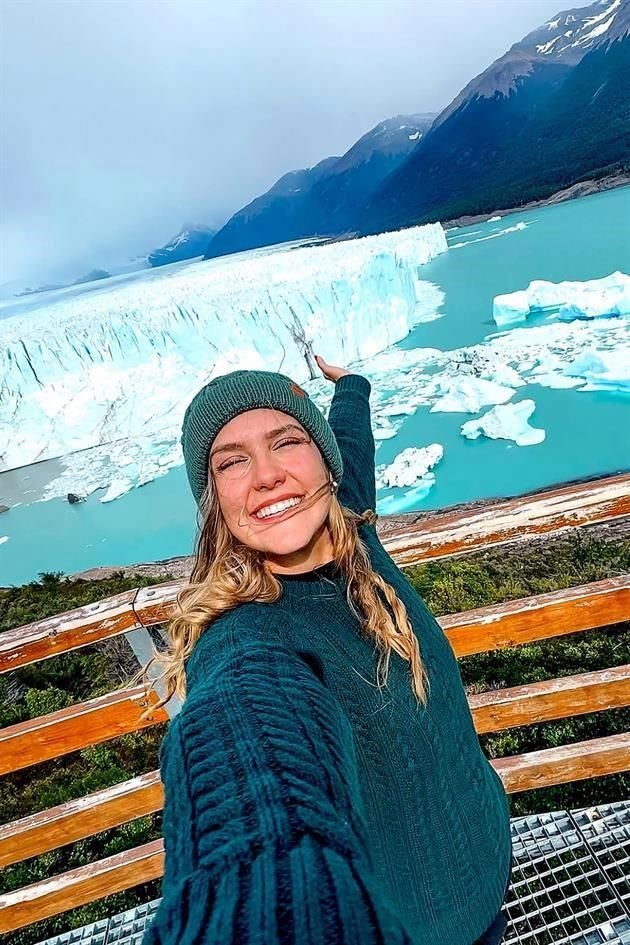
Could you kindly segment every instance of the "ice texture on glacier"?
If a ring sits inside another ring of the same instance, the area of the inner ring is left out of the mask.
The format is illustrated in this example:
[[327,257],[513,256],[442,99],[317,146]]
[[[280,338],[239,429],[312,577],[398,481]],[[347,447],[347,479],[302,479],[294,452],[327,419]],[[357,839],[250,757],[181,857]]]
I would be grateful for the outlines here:
[[178,464],[182,458],[176,443],[185,407],[197,389],[214,376],[238,368],[260,368],[282,371],[303,382],[318,375],[312,355],[319,347],[330,362],[348,364],[374,355],[406,336],[416,321],[431,316],[431,304],[439,306],[442,292],[420,280],[420,266],[448,248],[440,224],[327,245],[272,252],[259,252],[164,269],[158,278],[153,272],[107,290],[103,288],[0,322],[0,450],[0,470],[96,446],[109,452],[109,460],[122,467],[124,459],[136,464],[130,475],[123,473],[108,495],[118,494],[130,482],[146,481],[168,468],[160,461],[175,444]]
[[482,435],[494,439],[511,439],[520,446],[526,446],[541,443],[545,438],[545,431],[531,426],[528,421],[535,409],[535,402],[529,398],[520,402],[498,405],[479,417],[466,422],[461,427],[462,434],[469,439],[475,439]]
[[502,326],[523,322],[532,314],[549,313],[565,320],[582,319],[610,316],[621,316],[630,314],[630,276],[619,271],[604,278],[582,282],[568,282],[554,283],[541,280],[532,281],[527,288],[495,297],[493,304],[493,317],[496,324]]

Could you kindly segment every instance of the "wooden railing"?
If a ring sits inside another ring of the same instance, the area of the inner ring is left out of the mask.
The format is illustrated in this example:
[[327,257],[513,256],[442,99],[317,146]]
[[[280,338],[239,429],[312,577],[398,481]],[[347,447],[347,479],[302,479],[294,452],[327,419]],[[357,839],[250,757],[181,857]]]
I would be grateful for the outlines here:
[[[385,546],[400,566],[433,557],[445,556],[630,515],[630,476],[618,476],[500,503],[481,511],[438,515],[382,536]],[[440,622],[457,658],[630,621],[630,574],[615,578],[440,618]],[[167,720],[165,709],[155,710],[149,720],[140,719],[148,700],[155,704],[158,695],[136,688],[127,688],[0,731],[0,774],[14,771]],[[132,591],[0,635],[0,673],[121,634],[158,624],[168,618],[180,584],[173,582],[154,587]],[[162,809],[163,798],[159,772],[155,771],[0,827],[0,866],[10,865]],[[627,665],[468,696],[475,727],[479,734],[630,705],[630,669]],[[159,877],[163,869],[163,846],[158,840],[0,896],[0,932],[12,930]],[[630,733],[623,733],[491,761],[509,793],[630,770]]]

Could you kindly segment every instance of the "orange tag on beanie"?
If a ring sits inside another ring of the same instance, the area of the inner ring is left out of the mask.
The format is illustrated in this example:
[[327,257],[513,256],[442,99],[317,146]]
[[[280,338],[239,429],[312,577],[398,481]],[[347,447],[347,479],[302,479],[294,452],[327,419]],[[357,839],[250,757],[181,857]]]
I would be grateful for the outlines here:
[[301,397],[307,396],[306,395],[305,391],[294,382],[291,382],[291,390],[297,395]]

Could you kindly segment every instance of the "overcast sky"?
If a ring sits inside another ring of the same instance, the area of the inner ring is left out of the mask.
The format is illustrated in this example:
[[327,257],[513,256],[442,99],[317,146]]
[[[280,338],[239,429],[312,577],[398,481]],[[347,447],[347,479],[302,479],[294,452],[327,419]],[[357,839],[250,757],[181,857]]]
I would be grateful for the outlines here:
[[289,170],[314,164],[327,155],[343,153],[359,136],[382,119],[401,113],[440,111],[465,84],[524,35],[563,8],[562,0],[0,0],[1,65],[0,164],[0,284],[11,280],[44,281],[65,267],[69,275],[145,252],[174,235],[184,221],[221,222]]

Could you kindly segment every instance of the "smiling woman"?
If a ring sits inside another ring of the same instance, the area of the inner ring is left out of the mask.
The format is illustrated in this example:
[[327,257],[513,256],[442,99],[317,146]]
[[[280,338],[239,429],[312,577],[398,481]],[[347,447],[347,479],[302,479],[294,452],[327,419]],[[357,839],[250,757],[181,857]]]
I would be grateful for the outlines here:
[[262,553],[271,570],[280,573],[309,570],[332,559],[332,544],[326,521],[329,514],[332,483],[320,451],[307,430],[288,415],[275,410],[260,408],[248,411],[232,419],[219,432],[212,447],[209,472],[213,480],[220,509],[227,526],[234,537]]
[[368,380],[317,358],[321,371],[336,386],[328,421],[305,393],[287,376],[263,371],[238,371],[214,379],[195,396],[184,417],[182,442],[189,481],[201,513],[195,565],[170,624],[168,651],[155,657],[164,667],[167,699],[175,692],[185,700],[162,745],[160,761],[165,790],[163,899],[144,945],[420,945],[429,942],[496,945],[506,925],[500,910],[509,883],[511,852],[509,809],[503,785],[481,750],[455,656],[437,621],[382,546],[375,530],[375,445],[371,427]]

